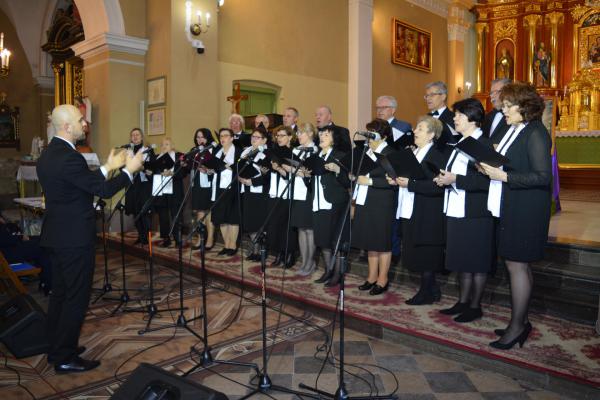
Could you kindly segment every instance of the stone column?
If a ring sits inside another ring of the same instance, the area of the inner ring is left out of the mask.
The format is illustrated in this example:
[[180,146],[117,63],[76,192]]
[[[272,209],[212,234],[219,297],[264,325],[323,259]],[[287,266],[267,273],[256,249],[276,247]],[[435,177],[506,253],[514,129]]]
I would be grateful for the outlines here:
[[550,22],[551,26],[551,58],[552,56],[550,67],[550,85],[553,89],[557,87],[557,68],[556,68],[559,59],[557,41],[558,29],[558,25],[564,22],[564,15],[559,12],[553,12],[545,15],[545,21]]
[[488,27],[486,23],[476,23],[475,28],[477,35],[477,62],[476,85],[476,93],[481,93],[485,91],[484,76],[484,61],[485,51],[484,32],[488,30]]
[[140,121],[139,110],[139,104],[145,97],[145,54],[148,48],[148,40],[129,36],[109,33],[103,33],[71,46],[75,54],[83,59],[84,63],[83,67],[85,84],[84,95],[89,97],[92,103],[92,119],[90,144],[101,160],[107,156],[111,148],[128,142],[129,138],[128,134],[131,129],[138,126]]
[[461,99],[465,96],[464,79],[464,43],[466,34],[470,26],[467,17],[470,9],[475,2],[463,0],[455,0],[449,5],[447,22],[448,34],[448,70],[447,74],[448,98],[448,104],[451,104],[457,100]]
[[540,15],[531,14],[524,17],[524,27],[528,27],[528,58],[526,61],[528,64],[528,74],[527,78],[530,83],[534,84],[534,80],[533,61],[535,49],[535,39],[536,27],[538,23],[541,19]]
[[364,128],[365,124],[371,120],[373,115],[372,102],[372,34],[373,0],[349,0],[349,14],[348,43],[349,47],[348,58],[348,128],[351,133]]

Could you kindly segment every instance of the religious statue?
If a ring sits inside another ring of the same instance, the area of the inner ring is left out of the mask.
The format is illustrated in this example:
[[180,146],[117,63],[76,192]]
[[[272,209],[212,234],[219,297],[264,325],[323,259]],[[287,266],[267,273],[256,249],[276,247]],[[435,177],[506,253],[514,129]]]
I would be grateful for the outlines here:
[[534,82],[537,87],[546,86],[549,84],[550,70],[551,55],[546,51],[545,46],[542,41],[534,53],[533,60]]
[[406,52],[405,56],[406,61],[411,62],[409,63],[416,64],[417,62],[417,42],[414,35],[414,32],[412,32],[408,31],[407,33],[406,31]]
[[240,111],[239,106],[241,101],[243,100],[247,100],[248,99],[248,95],[242,95],[241,93],[240,84],[239,82],[235,82],[233,86],[233,95],[227,97],[227,101],[231,101],[232,105],[231,113],[236,113],[237,115]]
[[429,47],[427,37],[424,35],[420,35],[419,38],[419,61],[420,65],[427,66],[428,61]]
[[513,60],[510,54],[506,48],[502,48],[500,57],[496,60],[496,79],[504,79],[502,78],[512,79],[513,64]]
[[596,63],[600,62],[600,36],[597,36],[593,45],[589,48],[588,53],[588,58],[592,63]]

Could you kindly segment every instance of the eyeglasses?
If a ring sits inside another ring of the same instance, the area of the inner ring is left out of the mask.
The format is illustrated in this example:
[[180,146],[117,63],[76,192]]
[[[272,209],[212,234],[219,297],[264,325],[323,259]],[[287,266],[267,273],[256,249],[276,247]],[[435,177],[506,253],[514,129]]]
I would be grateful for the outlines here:
[[252,134],[251,139],[263,139],[263,137],[259,135],[253,135]]
[[445,93],[437,92],[435,93],[430,93],[423,96],[424,99],[427,99],[438,95],[442,95]]
[[381,110],[389,108],[395,108],[391,106],[376,106],[376,110]]
[[288,135],[286,134],[277,134],[276,137],[279,138],[288,137]]

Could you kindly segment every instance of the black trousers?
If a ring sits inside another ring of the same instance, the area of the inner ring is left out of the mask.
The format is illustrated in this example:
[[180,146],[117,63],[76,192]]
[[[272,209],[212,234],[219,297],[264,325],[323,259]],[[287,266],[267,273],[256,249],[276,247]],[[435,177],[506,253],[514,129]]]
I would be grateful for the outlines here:
[[[160,237],[164,239],[169,238],[169,234],[173,218],[176,214],[181,203],[171,196],[167,196],[163,195],[164,199],[161,199],[161,203],[155,207],[159,217],[159,223]],[[179,231],[182,219],[182,215],[180,213],[173,230],[173,235],[176,240],[179,240]]]
[[75,357],[82,325],[84,321],[90,298],[95,262],[95,249],[93,244],[85,247],[67,248],[52,248],[50,254],[52,265],[52,292],[49,303],[48,312],[48,339],[50,346],[48,353],[48,360],[54,363],[68,362]]

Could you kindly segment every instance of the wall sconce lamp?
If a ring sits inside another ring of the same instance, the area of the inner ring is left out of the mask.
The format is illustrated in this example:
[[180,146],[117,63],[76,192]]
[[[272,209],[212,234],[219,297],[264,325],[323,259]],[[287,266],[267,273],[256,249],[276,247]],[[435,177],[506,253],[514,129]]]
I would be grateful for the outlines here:
[[208,12],[204,14],[205,24],[202,23],[203,16],[200,10],[196,10],[196,21],[192,23],[192,5],[191,1],[186,1],[186,17],[185,28],[186,36],[191,45],[197,50],[198,54],[203,54],[205,50],[203,42],[197,37],[203,34],[207,33],[210,27],[210,18],[212,16]]
[[[464,84],[466,91],[466,93],[467,97],[470,93],[470,90],[472,86],[472,83],[468,81],[467,80]],[[457,89],[457,90],[459,94],[463,93],[463,88],[459,86]]]
[[9,62],[11,54],[9,50],[4,48],[4,33],[0,33],[0,77],[4,77],[8,76],[9,70]]

